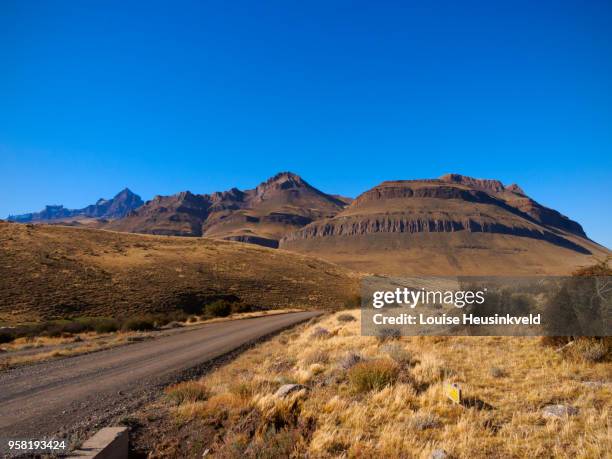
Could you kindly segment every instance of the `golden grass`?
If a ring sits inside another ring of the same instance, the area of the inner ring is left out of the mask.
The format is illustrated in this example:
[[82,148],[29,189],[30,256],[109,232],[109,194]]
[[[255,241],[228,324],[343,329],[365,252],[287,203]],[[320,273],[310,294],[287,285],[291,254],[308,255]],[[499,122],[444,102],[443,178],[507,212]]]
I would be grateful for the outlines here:
[[[390,357],[389,343],[380,343],[374,337],[360,337],[360,322],[339,322],[334,313],[321,320],[284,333],[270,341],[244,353],[233,362],[216,370],[201,380],[219,402],[184,403],[175,409],[183,420],[204,414],[207,419],[224,420],[218,439],[211,447],[218,457],[237,457],[254,448],[278,448],[279,438],[268,439],[266,432],[286,433],[292,440],[291,455],[322,458],[339,457],[426,458],[436,449],[443,449],[454,457],[467,458],[575,457],[584,458],[606,457],[612,449],[611,366],[609,361],[597,363],[565,358],[554,348],[542,345],[538,338],[487,337],[417,337],[392,340],[392,345],[402,347],[410,357],[408,364],[399,364]],[[396,369],[397,376],[360,393],[353,390],[350,375],[353,369],[368,366],[360,363],[346,370],[339,364],[348,353],[359,353],[366,361]],[[558,420],[542,418],[542,407],[556,402],[578,407],[578,415]],[[458,406],[446,398],[443,389],[444,382],[455,382],[461,385],[467,403]],[[287,382],[300,382],[309,387],[284,398],[273,396],[276,389]],[[330,334],[323,340],[311,337],[319,326]],[[244,428],[245,419],[256,419],[256,426],[249,430]],[[584,384],[590,381],[603,381],[609,383],[596,386]],[[357,319],[359,311],[351,311]],[[215,408],[222,414],[215,417]]]
[[358,290],[358,277],[346,269],[308,256],[241,243],[200,238],[172,237],[119,233],[101,230],[50,225],[25,225],[0,222],[0,243],[3,261],[0,265],[0,323],[12,324],[79,317],[111,317],[122,318],[151,313],[182,311],[188,314],[198,313],[198,308],[220,298],[266,308],[311,308],[324,309],[335,304],[341,304]]
[[[128,343],[130,339],[139,334],[133,333],[116,333],[105,335],[99,335],[91,333],[76,335],[72,337],[59,338],[37,337],[30,340],[23,338],[19,338],[13,342],[2,346],[7,351],[0,354],[0,368],[8,368],[23,365],[32,364],[63,357],[69,357],[107,349]],[[17,351],[26,351],[32,349],[41,349],[37,352],[30,352],[23,354]],[[65,344],[77,343],[69,348],[64,347]]]

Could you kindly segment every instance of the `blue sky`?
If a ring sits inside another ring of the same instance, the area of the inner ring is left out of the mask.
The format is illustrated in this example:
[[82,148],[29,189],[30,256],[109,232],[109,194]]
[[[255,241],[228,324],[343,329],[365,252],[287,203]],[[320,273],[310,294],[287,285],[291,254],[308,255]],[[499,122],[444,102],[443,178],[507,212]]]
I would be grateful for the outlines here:
[[181,191],[210,192],[236,186],[248,189],[280,170],[292,170],[326,192],[354,196],[384,180],[436,177],[448,171],[518,183],[535,199],[581,222],[594,240],[612,247],[612,8],[609,2],[514,2],[247,2],[4,1],[0,3],[0,216],[41,209],[45,204],[59,203],[79,208],[128,186],[144,198]]

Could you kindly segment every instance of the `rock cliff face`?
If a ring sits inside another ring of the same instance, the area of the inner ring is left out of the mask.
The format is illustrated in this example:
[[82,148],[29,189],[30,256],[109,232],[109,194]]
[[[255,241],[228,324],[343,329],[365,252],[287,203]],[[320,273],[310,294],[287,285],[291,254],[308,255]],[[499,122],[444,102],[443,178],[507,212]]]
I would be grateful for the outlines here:
[[44,223],[79,218],[99,218],[112,219],[121,218],[127,215],[131,211],[140,207],[143,203],[142,199],[127,188],[126,188],[110,199],[100,199],[94,204],[81,209],[68,209],[60,205],[47,205],[43,211],[19,215],[9,216],[7,220],[22,223],[33,222]]
[[324,193],[311,186],[298,175],[288,172],[282,172],[265,181],[253,189],[244,191],[234,188],[227,191],[208,194],[194,194],[187,191],[171,196],[158,196],[123,219],[109,223],[106,227],[110,229],[142,233],[185,236],[205,236],[251,243],[277,248],[279,239],[286,234],[315,220],[333,216],[345,207],[346,203],[338,198]]
[[[470,257],[484,256],[499,259],[528,251],[542,251],[551,256],[571,258],[573,253],[587,256],[599,249],[586,236],[581,226],[558,212],[541,205],[527,196],[518,185],[505,186],[498,180],[477,179],[450,173],[437,179],[385,182],[363,193],[342,211],[332,217],[315,221],[285,236],[280,242],[280,248],[304,252],[363,269],[400,257],[409,267],[411,255],[428,252],[453,258],[464,248],[471,248]],[[452,263],[459,267],[462,263],[456,259]]]

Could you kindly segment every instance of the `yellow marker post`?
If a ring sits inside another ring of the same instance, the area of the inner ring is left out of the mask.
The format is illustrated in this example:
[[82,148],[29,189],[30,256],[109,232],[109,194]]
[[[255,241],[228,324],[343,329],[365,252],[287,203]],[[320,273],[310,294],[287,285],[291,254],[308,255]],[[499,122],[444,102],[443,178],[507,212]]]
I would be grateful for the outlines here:
[[461,389],[459,385],[454,383],[446,383],[444,387],[444,391],[446,395],[449,399],[455,403],[460,404],[462,397],[462,393]]

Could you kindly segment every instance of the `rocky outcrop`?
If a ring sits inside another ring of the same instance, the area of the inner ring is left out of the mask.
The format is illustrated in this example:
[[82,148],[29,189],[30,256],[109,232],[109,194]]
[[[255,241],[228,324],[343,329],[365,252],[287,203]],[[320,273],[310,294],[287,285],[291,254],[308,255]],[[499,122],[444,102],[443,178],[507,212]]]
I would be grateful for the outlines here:
[[142,199],[127,188],[117,194],[111,199],[105,199],[101,198],[94,204],[81,209],[68,209],[61,205],[48,205],[42,211],[38,212],[19,215],[9,216],[7,220],[21,223],[34,222],[38,222],[43,223],[66,219],[83,218],[96,218],[115,219],[124,217],[143,204]]

